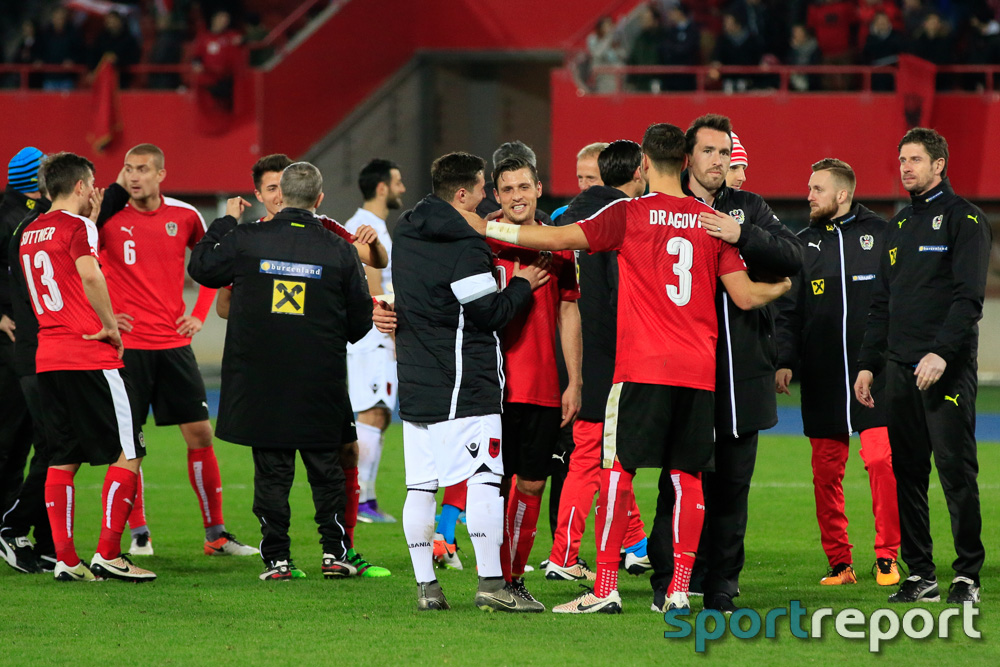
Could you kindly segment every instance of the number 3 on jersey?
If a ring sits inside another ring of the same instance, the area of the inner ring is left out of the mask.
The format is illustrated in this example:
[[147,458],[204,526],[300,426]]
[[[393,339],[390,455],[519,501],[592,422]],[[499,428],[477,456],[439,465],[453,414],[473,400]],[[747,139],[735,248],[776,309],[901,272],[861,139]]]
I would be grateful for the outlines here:
[[[54,277],[53,265],[47,252],[41,250],[35,254],[33,262],[28,253],[21,256],[29,289],[36,313],[40,315],[44,313],[42,305],[50,312],[57,312],[63,308],[63,302],[60,291]],[[41,302],[39,298],[38,291],[35,285],[32,270],[32,266],[37,269],[43,269],[40,278],[42,284],[48,292],[42,295]]]
[[693,257],[693,246],[688,239],[681,237],[673,237],[667,243],[666,247],[668,254],[676,256],[677,259],[673,267],[673,272],[678,278],[678,285],[666,285],[667,296],[678,306],[684,306],[688,304],[691,298],[692,280],[691,272]]

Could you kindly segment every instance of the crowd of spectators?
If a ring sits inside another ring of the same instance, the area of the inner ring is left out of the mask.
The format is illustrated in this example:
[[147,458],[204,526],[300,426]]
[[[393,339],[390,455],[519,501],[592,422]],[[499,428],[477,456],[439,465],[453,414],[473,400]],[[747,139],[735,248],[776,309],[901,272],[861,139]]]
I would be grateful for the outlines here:
[[[62,72],[49,69],[28,74],[28,87],[52,90],[70,90],[80,86],[85,80],[80,73],[92,72],[104,59],[109,59],[121,70],[120,81],[122,88],[139,86],[157,89],[178,89],[190,83],[181,75],[181,69],[145,72],[139,76],[128,73],[127,68],[134,65],[192,65],[194,71],[224,80],[242,66],[263,64],[274,51],[258,44],[269,32],[257,14],[243,11],[241,2],[219,2],[180,0],[169,2],[148,2],[140,0],[133,4],[116,2],[109,11],[95,12],[94,5],[81,9],[74,3],[37,3],[13,26],[0,36],[0,63],[11,65],[72,65],[74,70]],[[0,74],[0,86],[11,87],[21,86],[21,73]]]
[[[714,68],[721,66],[760,67],[764,70],[775,65],[894,65],[900,53],[909,53],[938,65],[1000,65],[1000,0],[700,0],[689,4],[675,0],[654,0],[640,5],[616,22],[609,17],[602,19],[588,38],[583,78],[594,91],[607,92],[617,89],[620,76],[606,70],[592,71],[595,66],[678,66],[709,65],[709,84],[730,91],[777,86],[775,75],[721,75]],[[693,74],[657,74],[645,72],[623,76],[625,88],[638,91],[691,90],[696,86]],[[790,75],[789,86],[797,91],[837,88],[853,85],[850,77],[800,73]],[[938,74],[938,89],[973,88],[983,83],[983,77]],[[894,85],[891,74],[873,76],[872,85],[875,90],[891,90]]]

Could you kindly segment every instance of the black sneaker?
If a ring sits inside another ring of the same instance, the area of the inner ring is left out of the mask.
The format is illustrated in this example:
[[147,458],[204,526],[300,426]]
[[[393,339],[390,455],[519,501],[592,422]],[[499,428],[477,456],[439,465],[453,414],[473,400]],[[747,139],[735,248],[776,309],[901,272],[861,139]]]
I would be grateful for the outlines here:
[[54,553],[49,554],[42,554],[40,555],[36,554],[37,563],[42,573],[53,573],[57,562],[57,559]]
[[654,595],[653,602],[651,606],[651,611],[662,614],[666,611],[667,598],[666,589],[654,589]]
[[940,601],[940,597],[937,580],[931,579],[925,579],[917,575],[910,575],[902,584],[899,590],[888,598],[888,603],[911,603],[919,601],[937,602]]
[[[513,593],[530,603],[539,607],[538,611],[542,613],[545,609],[544,605],[535,599],[532,594],[528,591],[524,583],[523,578],[512,578],[510,586]],[[530,607],[534,610],[534,606]]]
[[265,581],[290,581],[293,577],[289,560],[280,560],[267,563],[265,571],[259,575],[260,580]]
[[15,570],[22,573],[32,574],[41,572],[30,541],[27,537],[20,536],[8,539],[4,538],[0,539],[0,556]]
[[726,614],[731,614],[740,609],[735,605],[731,596],[724,593],[715,593],[717,594],[706,595],[704,602],[704,609],[716,610]]
[[978,584],[971,579],[963,576],[957,576],[953,581],[949,588],[949,594],[947,599],[947,603],[952,604],[961,604],[966,602],[975,603],[980,603],[980,588]]

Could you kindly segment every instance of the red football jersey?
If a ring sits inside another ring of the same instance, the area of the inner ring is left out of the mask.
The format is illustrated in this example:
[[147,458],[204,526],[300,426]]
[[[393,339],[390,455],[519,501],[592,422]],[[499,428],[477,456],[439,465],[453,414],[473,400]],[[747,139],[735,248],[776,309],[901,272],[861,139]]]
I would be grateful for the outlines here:
[[718,276],[747,269],[735,246],[706,235],[700,225],[697,214],[713,210],[693,197],[678,198],[660,193],[652,193],[637,199],[623,199],[609,205],[590,218],[579,223],[587,237],[591,252],[619,250],[619,278],[617,352],[614,381],[687,387],[715,391],[715,353],[718,330],[715,303]]
[[207,230],[201,214],[193,207],[176,199],[161,196],[161,205],[152,212],[139,211],[129,205],[110,219],[101,229],[99,246],[115,313],[126,313],[134,318],[132,332],[122,332],[123,343],[129,349],[170,349],[190,344],[191,339],[177,333],[176,320],[185,314],[186,308],[183,298],[186,250],[193,247]]
[[[548,272],[553,276],[548,283],[533,291],[533,301],[529,307],[520,311],[504,329],[502,335],[506,379],[504,402],[525,403],[551,407],[561,407],[561,395],[555,355],[558,318],[560,301],[576,301],[580,296],[574,253],[570,251],[551,252],[552,262]],[[494,254],[501,289],[505,288],[508,280],[513,274],[514,259],[518,259],[522,265],[532,264],[539,252],[493,239],[487,239]]]
[[28,226],[23,233],[19,250],[20,266],[25,278],[39,326],[36,359],[36,372],[64,370],[103,370],[121,368],[123,364],[112,345],[102,341],[83,340],[83,336],[97,333],[104,327],[87,297],[75,263],[78,258],[87,255],[97,258],[98,229],[89,219],[60,210],[42,215]]
[[352,245],[354,242],[354,236],[342,225],[338,222],[326,216],[318,216],[324,227],[342,238]]

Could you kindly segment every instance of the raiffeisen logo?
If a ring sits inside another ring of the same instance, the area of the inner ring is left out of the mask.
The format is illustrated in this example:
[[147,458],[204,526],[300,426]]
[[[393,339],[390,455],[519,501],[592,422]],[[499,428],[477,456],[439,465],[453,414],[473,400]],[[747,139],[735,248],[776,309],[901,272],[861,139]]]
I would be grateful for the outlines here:
[[664,632],[665,639],[679,639],[689,637],[694,631],[696,652],[705,652],[710,642],[721,639],[727,630],[738,639],[753,639],[762,636],[767,639],[775,639],[779,637],[778,618],[788,618],[788,631],[793,637],[803,640],[821,639],[825,636],[835,635],[847,639],[868,639],[870,653],[880,653],[880,643],[896,638],[901,633],[912,640],[922,640],[933,636],[944,639],[961,634],[972,639],[981,639],[981,632],[976,629],[974,624],[980,610],[969,601],[960,607],[947,607],[934,614],[930,609],[918,606],[907,609],[885,608],[877,609],[867,615],[860,609],[846,608],[837,612],[828,606],[810,612],[798,601],[791,601],[788,608],[776,608],[766,612],[762,619],[761,612],[747,608],[742,608],[728,616],[716,610],[703,610],[690,620],[690,609],[675,610],[664,613],[664,621],[671,628]]

